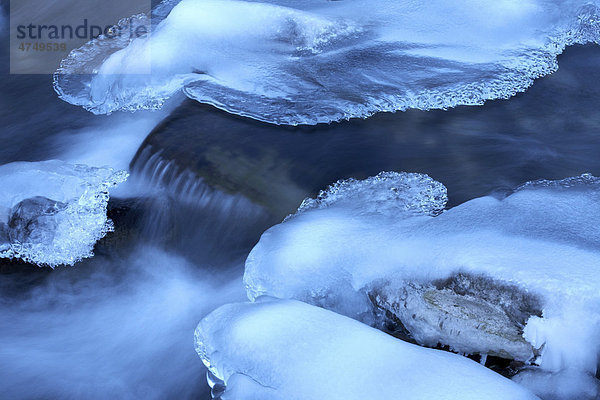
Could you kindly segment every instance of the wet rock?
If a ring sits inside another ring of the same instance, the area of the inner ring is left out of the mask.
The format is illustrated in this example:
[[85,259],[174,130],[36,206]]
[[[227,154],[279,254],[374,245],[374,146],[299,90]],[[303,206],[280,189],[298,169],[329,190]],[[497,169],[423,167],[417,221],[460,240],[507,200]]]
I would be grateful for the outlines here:
[[[162,180],[167,184],[182,176],[189,180],[189,174],[193,175],[209,186],[230,195],[240,194],[259,206],[263,206],[273,214],[282,217],[293,211],[297,206],[312,189],[310,179],[317,179],[319,169],[315,164],[300,171],[293,166],[295,157],[293,151],[295,140],[291,137],[289,143],[285,143],[287,129],[231,116],[225,113],[188,100],[166,120],[154,129],[140,148],[130,166],[133,173],[144,174],[151,180],[155,178],[152,174],[169,163],[169,172],[162,171]],[[297,180],[298,174],[304,176]]]
[[533,315],[541,316],[541,306],[535,297],[513,286],[481,277],[464,274],[457,274],[446,280],[423,283],[408,282],[394,283],[388,282],[372,290],[369,297],[377,309],[382,310],[386,318],[386,329],[397,336],[407,335],[418,344],[434,347],[441,345],[459,353],[488,355],[524,362],[529,361],[534,355],[534,349],[522,336],[524,327],[529,317]]

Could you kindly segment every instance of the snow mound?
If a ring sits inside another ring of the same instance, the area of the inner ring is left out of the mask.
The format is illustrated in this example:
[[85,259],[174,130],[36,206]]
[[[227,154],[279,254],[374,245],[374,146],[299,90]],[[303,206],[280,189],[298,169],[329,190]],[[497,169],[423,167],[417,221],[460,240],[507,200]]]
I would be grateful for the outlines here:
[[54,160],[41,162],[17,162],[0,166],[0,215],[0,258],[18,258],[32,263],[54,267],[62,264],[71,265],[84,258],[93,256],[93,248],[96,242],[113,229],[112,224],[106,214],[110,188],[126,180],[128,174],[124,171],[116,172],[109,168],[94,168],[83,165],[72,165],[59,161]]
[[357,399],[447,399],[473,400],[488,399],[537,399],[533,395],[505,378],[468,359],[450,353],[424,348],[401,341],[356,321],[323,309],[292,300],[263,299],[256,303],[241,303],[222,306],[200,322],[195,334],[196,350],[209,370],[208,380],[215,395],[224,394],[223,398],[235,400],[244,399],[276,400]]
[[[439,0],[424,2],[403,2],[395,0],[296,1],[284,0],[252,1],[215,0],[201,1],[183,0],[177,4],[169,0],[154,13],[152,34],[134,39],[101,37],[74,51],[63,61],[54,78],[55,89],[62,99],[99,114],[116,111],[161,107],[166,99],[182,89],[188,97],[233,113],[276,124],[315,124],[356,117],[366,117],[380,111],[443,109],[459,105],[479,105],[490,99],[507,98],[527,89],[534,79],[557,70],[556,57],[567,45],[600,41],[599,1],[518,0],[484,1]],[[119,22],[125,28],[148,23],[146,16],[135,16]]]
[[[598,366],[600,347],[600,181],[589,174],[560,181],[538,181],[524,185],[505,198],[484,197],[475,199],[441,213],[389,213],[394,205],[374,207],[367,192],[375,199],[387,198],[390,187],[372,185],[372,178],[364,182],[365,196],[355,196],[361,189],[350,191],[349,202],[342,196],[320,203],[321,207],[306,208],[265,232],[247,259],[244,280],[250,300],[265,295],[281,298],[294,298],[324,307],[376,326],[381,326],[383,315],[394,317],[397,326],[407,330],[410,337],[423,345],[434,346],[439,343],[462,353],[492,354],[534,363],[549,372],[569,368],[594,375]],[[400,208],[429,209],[422,204],[432,200],[432,210],[438,210],[445,191],[437,189],[435,197],[426,190],[420,198],[420,175],[398,174],[409,185],[416,181],[415,190],[405,189],[410,197],[399,200],[389,197],[389,202],[397,202]],[[362,186],[358,180],[341,185]]]

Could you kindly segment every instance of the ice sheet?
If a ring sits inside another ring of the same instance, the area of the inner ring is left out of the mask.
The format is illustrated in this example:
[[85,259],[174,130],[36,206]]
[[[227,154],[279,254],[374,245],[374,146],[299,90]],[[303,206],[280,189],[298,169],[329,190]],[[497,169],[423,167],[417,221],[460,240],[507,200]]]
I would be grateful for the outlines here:
[[[114,111],[161,107],[165,100],[182,89],[191,98],[237,114],[276,124],[313,124],[355,117],[365,117],[381,111],[446,108],[458,105],[478,105],[489,99],[507,98],[529,87],[535,79],[557,69],[556,57],[568,44],[599,42],[598,1],[518,0],[483,1],[479,0],[457,1],[437,0],[429,2],[385,0],[303,1],[273,0],[267,1],[183,0],[174,7],[166,18],[155,16],[159,22],[150,36],[127,41],[101,37],[70,54],[55,75],[55,89],[64,100],[100,114]],[[126,26],[146,23],[137,17],[120,22]]]

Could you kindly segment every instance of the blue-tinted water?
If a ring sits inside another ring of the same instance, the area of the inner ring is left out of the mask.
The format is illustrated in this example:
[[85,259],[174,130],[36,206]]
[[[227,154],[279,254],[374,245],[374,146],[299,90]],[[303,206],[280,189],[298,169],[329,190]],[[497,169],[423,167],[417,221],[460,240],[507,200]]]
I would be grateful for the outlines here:
[[[95,116],[59,100],[52,89],[50,75],[9,75],[4,42],[0,80],[0,164],[21,160],[42,160],[52,158],[82,159],[128,166],[143,139],[164,116],[166,123],[153,133],[163,146],[163,157],[199,171],[203,154],[197,143],[199,135],[212,146],[228,149],[233,160],[243,158],[249,167],[264,167],[262,154],[271,154],[269,171],[285,168],[295,191],[283,208],[292,212],[295,202],[336,180],[349,177],[362,178],[386,170],[426,172],[447,186],[452,205],[478,196],[512,188],[523,182],[538,178],[557,179],[589,172],[600,176],[600,100],[597,95],[600,83],[600,49],[592,46],[570,48],[560,59],[560,71],[537,82],[530,90],[511,99],[490,102],[481,107],[461,107],[445,111],[412,111],[314,127],[286,128],[261,124],[188,102],[167,117],[170,112]],[[193,328],[200,319],[218,305],[245,297],[240,281],[244,256],[272,220],[260,215],[243,219],[232,206],[221,216],[203,217],[206,204],[198,198],[183,205],[177,193],[166,191],[122,207],[131,215],[114,221],[124,223],[126,240],[100,244],[95,258],[71,267],[51,271],[23,265],[0,266],[0,384],[2,397],[13,399],[58,398],[208,398],[203,368],[192,347]],[[226,201],[218,195],[212,200],[211,207]],[[235,180],[235,173],[224,171],[224,179]],[[121,143],[127,143],[127,150],[114,155]],[[265,186],[254,186],[265,195]],[[113,210],[124,203],[113,201]],[[276,190],[286,192],[285,183]],[[233,207],[246,207],[242,201]]]

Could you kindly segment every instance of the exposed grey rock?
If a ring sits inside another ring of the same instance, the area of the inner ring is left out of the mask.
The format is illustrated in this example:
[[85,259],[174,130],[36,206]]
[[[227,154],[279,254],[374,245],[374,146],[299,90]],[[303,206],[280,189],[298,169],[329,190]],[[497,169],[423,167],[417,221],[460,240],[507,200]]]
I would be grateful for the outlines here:
[[426,283],[404,282],[386,283],[372,290],[369,297],[376,307],[386,313],[388,329],[399,334],[407,334],[418,343],[427,346],[447,345],[453,350],[461,353],[489,355],[521,361],[529,361],[534,355],[534,349],[522,336],[524,326],[531,315],[541,315],[540,304],[535,297],[513,286],[493,281],[487,278],[458,274],[446,280]]

